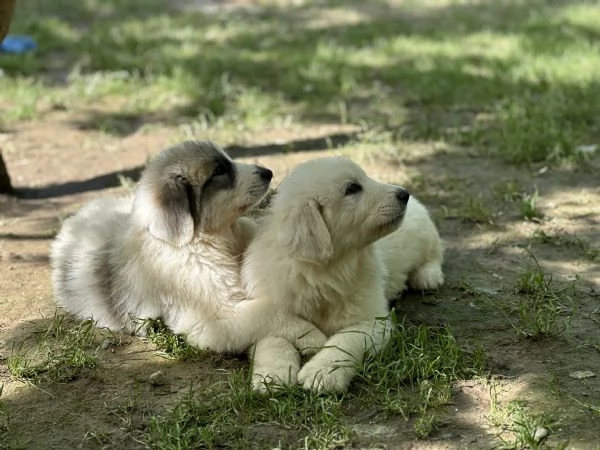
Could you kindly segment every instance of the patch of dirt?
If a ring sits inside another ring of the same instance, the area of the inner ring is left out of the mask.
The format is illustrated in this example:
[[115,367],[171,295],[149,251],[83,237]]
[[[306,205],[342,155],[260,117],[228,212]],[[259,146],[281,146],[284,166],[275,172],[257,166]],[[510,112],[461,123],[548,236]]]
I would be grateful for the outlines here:
[[[355,427],[359,446],[393,448],[490,448],[497,439],[488,419],[494,404],[503,405],[513,399],[525,399],[533,409],[554,412],[561,421],[548,440],[554,444],[570,440],[569,448],[595,448],[598,442],[597,417],[584,404],[600,406],[600,377],[574,379],[568,375],[575,370],[590,370],[600,376],[600,277],[598,262],[585,256],[584,240],[597,249],[600,226],[600,189],[596,175],[553,168],[538,176],[531,170],[483,158],[475,158],[433,145],[408,143],[394,160],[386,153],[368,157],[358,152],[351,154],[374,178],[406,185],[431,208],[447,248],[445,268],[447,282],[438,294],[408,293],[394,305],[412,323],[448,325],[461,343],[483,346],[494,378],[494,396],[487,380],[463,381],[455,385],[454,403],[444,410],[440,428],[426,441],[413,440],[410,425],[399,417],[372,425],[367,418]],[[12,379],[5,364],[15,342],[20,342],[48,325],[55,311],[48,258],[49,247],[62,219],[92,197],[128,190],[111,178],[105,187],[93,182],[105,175],[140,168],[151,155],[183,137],[176,127],[154,125],[120,138],[74,125],[68,112],[51,112],[38,122],[20,124],[0,138],[14,184],[37,199],[0,198],[0,383],[4,383],[2,398],[10,410],[11,436],[30,448],[97,448],[105,444],[129,448],[141,447],[130,434],[148,415],[176,402],[192,386],[216,380],[244,362],[235,359],[189,363],[170,361],[159,356],[151,344],[129,336],[122,345],[104,350],[100,367],[69,383],[35,386]],[[516,279],[533,263],[528,248],[558,287],[576,282],[563,318],[571,323],[560,336],[535,340],[518,338],[516,320],[508,321],[505,312],[514,304]],[[302,143],[291,147],[293,152],[282,151],[290,141],[321,142],[325,136],[351,134],[357,129],[332,125],[305,129],[275,130],[245,137],[243,145],[263,149],[237,148],[236,157],[249,162],[259,161],[276,173],[275,186],[292,166],[313,157],[336,153],[340,150],[303,150]],[[543,219],[540,223],[524,221],[515,204],[494,194],[496,186],[512,181],[531,193],[537,187]],[[461,207],[469,196],[480,199],[493,213],[491,223],[472,223],[447,212]],[[158,387],[145,382],[157,370],[165,371],[168,384]],[[233,144],[231,136],[210,136],[223,145]],[[539,232],[564,239],[533,240]]]

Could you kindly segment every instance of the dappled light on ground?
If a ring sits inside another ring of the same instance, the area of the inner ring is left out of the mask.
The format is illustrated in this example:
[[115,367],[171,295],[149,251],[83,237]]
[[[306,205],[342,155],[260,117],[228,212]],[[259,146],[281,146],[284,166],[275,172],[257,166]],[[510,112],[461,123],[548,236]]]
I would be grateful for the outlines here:
[[[0,198],[0,445],[76,447],[137,448],[169,442],[178,426],[192,443],[278,446],[324,448],[329,445],[428,448],[490,448],[503,442],[511,448],[524,448],[529,433],[550,433],[534,441],[542,447],[595,448],[600,410],[600,242],[600,166],[599,69],[600,6],[586,1],[323,1],[141,2],[24,0],[19,2],[11,32],[34,36],[40,51],[22,55],[0,55],[0,148],[19,196]],[[408,292],[392,302],[406,327],[425,327],[433,338],[447,332],[468,357],[483,349],[487,367],[476,374],[456,380],[443,370],[385,395],[375,389],[377,380],[357,381],[347,396],[323,398],[331,413],[315,417],[319,402],[298,390],[260,400],[244,385],[246,359],[206,355],[196,360],[170,359],[156,342],[99,331],[83,354],[94,358],[78,360],[72,379],[51,379],[65,358],[54,358],[76,323],[67,318],[63,330],[47,335],[55,314],[47,250],[62,221],[85,202],[102,194],[128,195],[149,157],[171,144],[187,138],[214,139],[239,161],[264,164],[275,172],[274,187],[295,164],[323,155],[344,154],[362,165],[371,177],[405,186],[429,207],[446,245],[446,284],[436,293]],[[167,383],[155,386],[147,380],[155,372],[164,371]],[[47,367],[23,372],[28,360],[47,362]],[[193,419],[202,413],[221,428]],[[19,352],[38,348],[36,356]]]

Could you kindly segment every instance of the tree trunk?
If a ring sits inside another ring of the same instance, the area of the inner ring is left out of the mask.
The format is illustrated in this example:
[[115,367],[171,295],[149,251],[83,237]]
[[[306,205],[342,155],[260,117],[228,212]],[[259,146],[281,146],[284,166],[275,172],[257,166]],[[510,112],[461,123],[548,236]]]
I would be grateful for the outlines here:
[[[16,0],[0,0],[0,44],[8,32],[14,9]],[[12,193],[13,190],[6,166],[2,157],[2,153],[0,149],[0,194],[5,193]]]
[[16,0],[0,0],[0,42],[2,41],[8,32],[14,9]]
[[6,166],[2,157],[2,153],[0,150],[0,194],[8,194],[13,193],[13,189],[10,178],[7,171]]

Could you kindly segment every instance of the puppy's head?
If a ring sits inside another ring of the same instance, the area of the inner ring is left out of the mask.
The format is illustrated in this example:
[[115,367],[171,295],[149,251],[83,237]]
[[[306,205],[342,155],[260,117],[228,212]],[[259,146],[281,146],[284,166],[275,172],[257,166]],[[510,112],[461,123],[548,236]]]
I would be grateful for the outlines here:
[[208,141],[186,141],[178,145],[164,150],[152,159],[143,173],[136,191],[133,210],[134,217],[139,225],[148,230],[154,237],[177,246],[186,245],[198,233],[215,234],[229,227],[248,209],[260,202],[267,192],[273,173],[269,170],[259,166],[233,162],[216,144]]
[[288,248],[292,257],[309,262],[327,262],[345,253],[365,247],[397,229],[400,225],[410,196],[407,190],[398,186],[378,182],[368,177],[361,167],[348,159],[340,157],[315,159],[302,164],[293,169],[280,185],[272,207],[274,218],[281,224],[278,234],[279,242]]

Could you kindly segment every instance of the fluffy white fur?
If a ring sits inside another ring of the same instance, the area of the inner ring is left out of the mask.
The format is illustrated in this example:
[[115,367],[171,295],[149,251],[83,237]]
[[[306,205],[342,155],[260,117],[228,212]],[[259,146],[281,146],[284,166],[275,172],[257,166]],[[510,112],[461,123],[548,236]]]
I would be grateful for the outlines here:
[[253,350],[253,384],[256,390],[265,390],[267,381],[286,384],[299,382],[304,388],[316,390],[344,391],[354,376],[356,364],[361,362],[366,351],[378,351],[385,344],[388,334],[388,298],[398,294],[405,288],[406,282],[418,289],[434,289],[442,284],[442,249],[438,233],[425,208],[403,188],[378,182],[368,177],[358,165],[345,158],[323,158],[309,161],[296,167],[282,182],[274,199],[271,211],[263,218],[256,236],[246,251],[242,273],[243,282],[250,297],[272,306],[273,314],[302,318],[314,323],[328,338],[324,346],[300,370],[300,356],[291,343],[282,338],[272,337],[258,341]]
[[240,279],[241,256],[254,233],[254,223],[240,216],[249,208],[261,201],[268,189],[272,174],[269,170],[258,166],[233,162],[217,145],[206,141],[188,141],[164,151],[151,160],[131,198],[106,197],[92,202],[65,221],[52,247],[53,282],[58,303],[79,318],[92,318],[102,327],[129,332],[145,332],[139,327],[140,319],[161,317],[174,333],[185,333],[190,344],[220,352],[240,352],[264,336],[281,335],[302,347],[320,343],[326,338],[313,325],[303,320],[287,320],[286,327],[276,325],[277,315],[267,314],[262,303],[248,301]]

